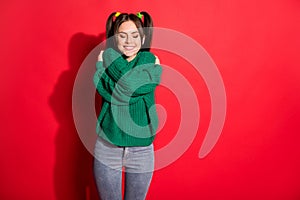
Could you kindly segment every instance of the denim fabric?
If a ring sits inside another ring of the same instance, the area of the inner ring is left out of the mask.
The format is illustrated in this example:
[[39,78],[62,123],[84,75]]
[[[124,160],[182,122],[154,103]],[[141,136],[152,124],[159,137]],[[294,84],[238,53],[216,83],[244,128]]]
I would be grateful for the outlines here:
[[98,191],[102,200],[122,200],[122,169],[125,173],[124,200],[144,200],[146,196],[152,177],[154,166],[154,155],[153,144],[143,147],[118,147],[98,137],[95,147],[94,173]]

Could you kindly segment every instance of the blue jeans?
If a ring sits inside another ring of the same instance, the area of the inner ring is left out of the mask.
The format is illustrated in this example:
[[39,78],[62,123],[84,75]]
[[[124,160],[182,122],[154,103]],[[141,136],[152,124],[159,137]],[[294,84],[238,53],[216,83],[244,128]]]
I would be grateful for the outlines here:
[[122,171],[124,168],[125,175],[124,196],[124,200],[144,200],[146,196],[152,178],[154,166],[154,155],[153,144],[143,147],[118,147],[98,137],[95,147],[94,173],[98,191],[102,200],[122,200]]

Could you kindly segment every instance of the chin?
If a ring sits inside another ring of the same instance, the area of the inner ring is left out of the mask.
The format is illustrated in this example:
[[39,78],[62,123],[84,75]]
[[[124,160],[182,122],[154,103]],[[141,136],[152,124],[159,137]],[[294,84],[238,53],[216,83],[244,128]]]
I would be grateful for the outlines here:
[[131,57],[136,55],[138,53],[136,52],[123,52],[123,54],[127,57]]

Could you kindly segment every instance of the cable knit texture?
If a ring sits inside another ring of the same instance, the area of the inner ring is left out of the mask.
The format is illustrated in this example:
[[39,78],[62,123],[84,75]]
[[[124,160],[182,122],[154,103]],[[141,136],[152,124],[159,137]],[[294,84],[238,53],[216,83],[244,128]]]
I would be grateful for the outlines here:
[[162,71],[161,65],[155,64],[156,57],[150,52],[139,52],[135,58],[129,62],[118,52],[111,48],[107,48],[103,54],[103,61],[97,61],[96,66],[97,70],[94,77],[94,83],[103,100],[102,108],[99,116],[96,131],[99,136],[117,146],[148,146],[153,142],[158,125],[158,119],[155,104],[154,92],[157,85],[159,84]]

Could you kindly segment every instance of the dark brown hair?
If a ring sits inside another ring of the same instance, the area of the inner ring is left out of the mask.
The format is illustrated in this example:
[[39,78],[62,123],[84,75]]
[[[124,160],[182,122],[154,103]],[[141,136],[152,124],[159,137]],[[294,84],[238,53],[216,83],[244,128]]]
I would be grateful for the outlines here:
[[143,11],[144,12],[140,12],[141,16],[141,18],[139,17],[135,14],[122,13],[116,17],[116,12],[111,13],[107,20],[106,25],[106,36],[107,40],[106,47],[108,48],[112,48],[117,49],[115,45],[114,39],[113,37],[117,32],[122,23],[128,21],[132,21],[136,26],[138,30],[142,40],[143,36],[145,39],[144,43],[141,48],[141,51],[150,51],[150,45],[151,47],[153,28],[152,30],[153,24],[153,22],[151,17],[147,12]]

